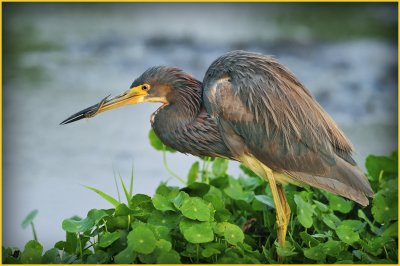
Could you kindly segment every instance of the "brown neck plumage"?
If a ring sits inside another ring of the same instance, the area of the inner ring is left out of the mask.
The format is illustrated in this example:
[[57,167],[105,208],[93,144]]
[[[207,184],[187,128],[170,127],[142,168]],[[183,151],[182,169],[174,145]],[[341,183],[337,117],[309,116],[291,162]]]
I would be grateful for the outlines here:
[[167,97],[168,104],[161,107],[154,113],[152,118],[153,126],[155,125],[166,132],[170,132],[185,126],[193,121],[198,115],[202,106],[202,83],[189,75],[184,73],[180,74],[171,85],[171,90]]

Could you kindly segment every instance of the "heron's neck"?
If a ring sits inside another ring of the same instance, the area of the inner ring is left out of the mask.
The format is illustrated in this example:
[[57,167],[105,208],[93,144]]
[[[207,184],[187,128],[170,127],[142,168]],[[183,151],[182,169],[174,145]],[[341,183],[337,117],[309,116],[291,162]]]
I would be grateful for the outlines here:
[[202,83],[194,79],[191,79],[180,86],[174,89],[168,104],[161,106],[152,116],[152,126],[158,134],[159,136],[164,133],[171,132],[188,127],[197,117],[201,110],[202,102]]

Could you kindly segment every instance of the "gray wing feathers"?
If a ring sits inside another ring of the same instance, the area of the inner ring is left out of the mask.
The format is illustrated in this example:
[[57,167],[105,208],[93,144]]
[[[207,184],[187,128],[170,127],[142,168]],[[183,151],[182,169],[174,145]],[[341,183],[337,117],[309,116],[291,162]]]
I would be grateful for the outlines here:
[[363,173],[359,167],[350,165],[340,158],[337,158],[337,165],[331,167],[329,173],[324,176],[316,176],[298,172],[285,172],[285,173],[301,183],[307,184],[337,194],[355,201],[364,206],[368,206],[368,200],[366,196],[370,197],[374,194],[365,175]]
[[286,172],[294,178],[307,184],[328,190],[352,199],[364,204],[363,195],[372,196],[372,191],[366,178],[356,165],[351,155],[352,145],[332,119],[313,98],[309,92],[294,76],[291,72],[271,57],[247,52],[238,51],[227,54],[216,60],[210,67],[205,75],[203,95],[206,110],[220,121],[224,120],[224,126],[229,125],[243,140],[254,156],[269,167],[276,171]]

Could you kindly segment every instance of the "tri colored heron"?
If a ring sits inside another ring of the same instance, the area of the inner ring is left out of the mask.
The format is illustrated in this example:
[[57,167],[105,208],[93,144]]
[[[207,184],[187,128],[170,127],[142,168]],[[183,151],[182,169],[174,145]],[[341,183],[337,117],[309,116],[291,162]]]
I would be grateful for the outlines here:
[[206,72],[203,83],[179,69],[165,66],[152,67],[135,80],[127,91],[111,99],[105,98],[99,103],[81,111],[61,123],[65,124],[125,105],[146,102],[161,102],[162,106],[151,116],[151,125],[158,137],[167,145],[181,152],[201,156],[221,157],[239,161],[269,182],[276,209],[278,235],[278,242],[283,246],[290,216],[290,209],[285,196],[282,184],[310,185],[345,197],[365,206],[369,203],[367,197],[373,197],[373,192],[367,179],[352,157],[352,145],[332,119],[322,108],[308,91],[289,70],[270,56],[242,51],[232,51],[214,61]]

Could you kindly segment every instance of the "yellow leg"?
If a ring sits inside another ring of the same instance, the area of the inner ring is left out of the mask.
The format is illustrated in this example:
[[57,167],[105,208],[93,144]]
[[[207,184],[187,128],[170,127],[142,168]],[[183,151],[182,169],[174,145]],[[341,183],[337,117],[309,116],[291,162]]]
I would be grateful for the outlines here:
[[290,208],[287,202],[282,185],[276,183],[273,172],[270,170],[265,173],[268,180],[271,190],[275,206],[276,211],[277,233],[277,237],[278,243],[282,246],[284,246],[286,237],[287,229],[290,217]]

